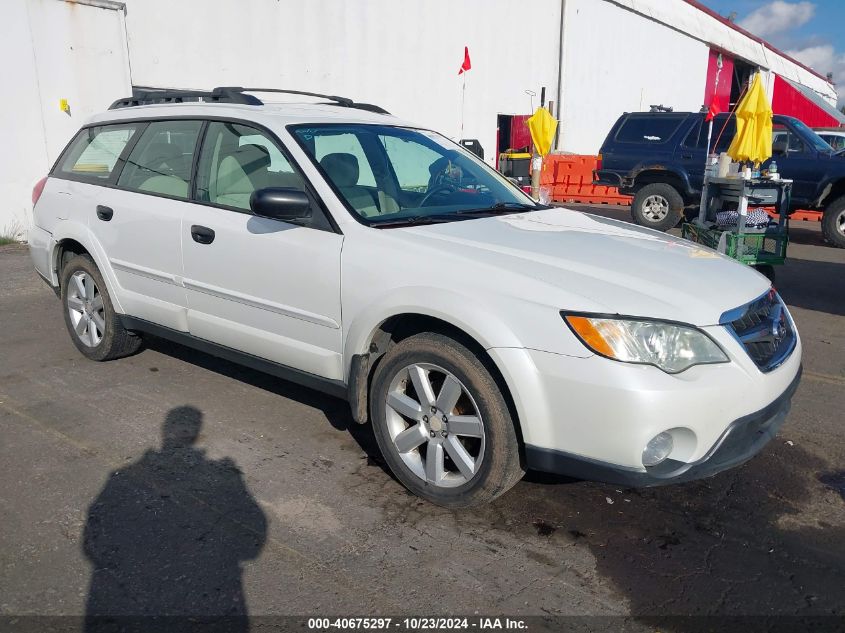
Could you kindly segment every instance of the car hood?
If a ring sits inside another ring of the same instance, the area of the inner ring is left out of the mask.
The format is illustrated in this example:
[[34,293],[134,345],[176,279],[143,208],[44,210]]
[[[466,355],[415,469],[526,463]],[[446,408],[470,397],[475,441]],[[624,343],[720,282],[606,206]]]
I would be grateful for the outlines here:
[[453,274],[456,284],[461,281],[486,285],[498,293],[509,292],[527,300],[551,304],[559,309],[647,317],[686,322],[701,326],[717,324],[723,313],[751,301],[768,290],[770,282],[755,270],[711,250],[673,236],[619,221],[563,208],[399,229],[404,238],[417,243],[408,247],[442,250],[441,261],[462,257],[461,269],[472,271],[464,275]]

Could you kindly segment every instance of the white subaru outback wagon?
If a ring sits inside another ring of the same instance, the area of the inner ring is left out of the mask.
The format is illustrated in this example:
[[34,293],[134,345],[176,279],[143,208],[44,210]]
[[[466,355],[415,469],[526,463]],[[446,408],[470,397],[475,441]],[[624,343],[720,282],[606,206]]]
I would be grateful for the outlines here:
[[378,107],[313,93],[318,103],[264,104],[255,94],[292,91],[220,88],[207,92],[146,92],[117,102],[82,128],[33,192],[35,225],[29,238],[35,268],[60,297],[66,325],[78,350],[92,360],[105,361],[136,352],[146,334],[170,339],[348,399],[356,422],[371,421],[383,457],[396,477],[413,492],[438,504],[455,507],[487,502],[510,489],[527,468],[631,486],[646,486],[705,477],[750,459],[777,432],[784,420],[801,372],[801,343],[788,309],[764,276],[712,251],[662,233],[572,210],[540,206],[477,157],[439,134],[398,120]]

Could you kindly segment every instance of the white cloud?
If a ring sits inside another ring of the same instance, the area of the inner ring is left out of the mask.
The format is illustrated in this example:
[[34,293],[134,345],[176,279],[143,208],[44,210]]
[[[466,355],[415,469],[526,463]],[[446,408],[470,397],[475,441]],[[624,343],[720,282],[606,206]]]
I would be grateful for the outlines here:
[[833,77],[839,98],[839,106],[845,105],[845,53],[837,53],[832,44],[819,44],[796,50],[787,51],[787,54],[824,75],[829,72],[833,72]]
[[805,0],[797,2],[788,2],[784,0],[773,0],[772,2],[755,10],[738,22],[740,26],[760,37],[766,37],[799,27],[809,21],[814,15],[816,7],[814,3]]

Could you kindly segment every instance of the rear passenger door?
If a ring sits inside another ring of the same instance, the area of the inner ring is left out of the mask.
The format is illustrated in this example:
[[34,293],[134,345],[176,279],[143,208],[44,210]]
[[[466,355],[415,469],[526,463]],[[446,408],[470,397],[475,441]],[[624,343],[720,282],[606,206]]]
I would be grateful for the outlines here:
[[[214,121],[208,124],[197,166],[195,204],[186,205],[181,231],[190,333],[197,337],[325,378],[342,380],[340,285],[340,259],[343,236],[333,231],[317,200],[273,136],[262,130],[244,124]],[[307,192],[312,200],[312,218],[299,224],[254,216],[250,210],[250,196],[256,190],[271,187],[292,188]]]
[[181,331],[187,330],[185,289],[181,286],[182,265],[180,235],[182,215],[189,196],[192,159],[203,122],[195,120],[151,121],[146,125],[127,157],[122,158],[123,165],[114,187],[101,189],[98,195],[96,212],[92,207],[90,227],[105,249],[118,282],[121,304],[129,315]]
[[689,174],[691,185],[696,191],[700,191],[703,185],[704,172],[709,148],[711,153],[719,153],[727,150],[735,134],[735,120],[727,115],[721,115],[713,119],[712,123],[704,120],[704,117],[697,117],[689,132],[676,151],[676,160]]

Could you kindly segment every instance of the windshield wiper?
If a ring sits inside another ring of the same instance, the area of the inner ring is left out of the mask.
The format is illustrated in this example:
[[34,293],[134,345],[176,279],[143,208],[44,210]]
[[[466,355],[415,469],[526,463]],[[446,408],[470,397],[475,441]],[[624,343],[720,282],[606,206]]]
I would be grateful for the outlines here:
[[500,202],[488,207],[461,210],[449,213],[422,215],[393,219],[395,220],[373,222],[371,226],[378,228],[423,225],[449,222],[493,215],[548,209],[553,207],[547,205],[506,202]]
[[509,202],[499,202],[487,207],[456,211],[455,214],[464,216],[487,215],[495,215],[505,213],[517,213],[523,211],[531,211],[548,209],[552,207],[545,205]]
[[374,222],[370,225],[376,228],[423,225],[448,222],[460,218],[455,218],[453,214],[445,214],[443,215],[422,215],[393,219],[395,220]]

